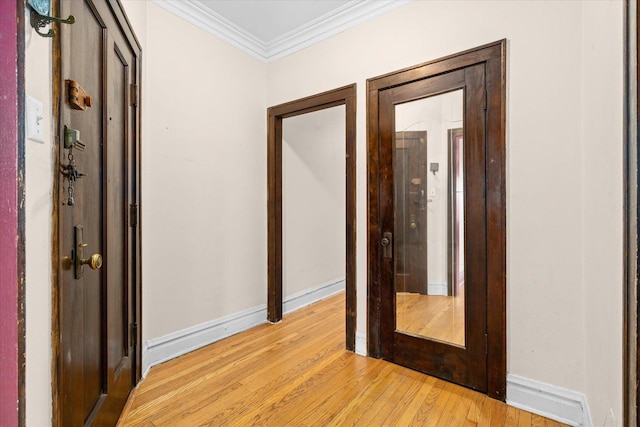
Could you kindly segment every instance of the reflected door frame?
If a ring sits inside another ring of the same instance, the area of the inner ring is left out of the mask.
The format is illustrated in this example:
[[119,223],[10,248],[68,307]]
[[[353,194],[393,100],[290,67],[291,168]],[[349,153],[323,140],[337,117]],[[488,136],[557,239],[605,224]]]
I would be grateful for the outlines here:
[[457,296],[460,290],[460,286],[464,273],[464,265],[461,261],[460,251],[461,245],[460,237],[465,232],[461,229],[463,218],[461,218],[463,208],[459,209],[460,200],[458,194],[461,182],[462,158],[462,148],[463,128],[448,129],[448,186],[449,190],[447,204],[449,207],[448,213],[447,264],[448,287],[447,292],[449,296]]
[[345,106],[345,125],[346,201],[346,252],[345,275],[346,299],[346,349],[355,352],[356,310],[356,253],[355,249],[356,239],[356,178],[356,83],[332,90],[268,108],[268,151],[267,162],[268,184],[268,299],[267,304],[268,320],[275,323],[282,320],[283,310],[283,269],[282,256],[283,252],[282,225],[282,131],[283,119],[342,105]]
[[506,397],[506,210],[505,187],[505,159],[506,39],[490,44],[367,80],[368,180],[369,205],[368,216],[368,355],[377,358],[382,357],[382,301],[385,278],[382,273],[383,253],[381,245],[382,231],[379,226],[381,198],[393,197],[384,193],[380,182],[381,176],[390,176],[389,171],[381,171],[389,166],[381,163],[381,141],[390,139],[388,135],[381,135],[380,124],[380,98],[386,90],[399,86],[478,64],[484,64],[486,75],[486,209],[487,255],[486,269],[487,287],[487,394],[491,397],[504,401]]

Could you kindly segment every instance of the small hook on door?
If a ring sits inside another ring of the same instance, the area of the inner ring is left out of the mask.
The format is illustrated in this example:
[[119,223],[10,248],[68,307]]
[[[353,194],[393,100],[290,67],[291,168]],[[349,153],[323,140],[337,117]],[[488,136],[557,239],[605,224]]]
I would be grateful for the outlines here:
[[67,19],[63,19],[49,16],[41,15],[32,5],[28,3],[30,10],[30,21],[31,25],[41,37],[52,37],[55,35],[55,31],[52,29],[45,33],[40,31],[40,29],[53,22],[57,22],[63,24],[75,24],[75,17],[71,14]]

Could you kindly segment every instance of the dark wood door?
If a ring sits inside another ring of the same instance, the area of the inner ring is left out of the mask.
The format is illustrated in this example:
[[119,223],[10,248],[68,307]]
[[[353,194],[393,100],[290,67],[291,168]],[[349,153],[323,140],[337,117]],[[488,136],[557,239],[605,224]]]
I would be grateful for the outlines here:
[[[118,3],[104,0],[62,1],[61,7],[62,16],[74,15],[77,23],[59,28],[61,39],[59,137],[60,174],[59,179],[59,244],[60,257],[58,291],[59,324],[58,409],[59,424],[66,426],[98,425],[103,426],[115,425],[130,391],[136,383],[138,336],[136,324],[138,314],[136,300],[139,281],[139,243],[137,229],[138,180],[137,121],[137,94],[139,49],[122,29],[127,23]],[[82,88],[76,90],[71,80]],[[79,174],[73,180],[74,168]]]
[[396,291],[427,294],[427,283],[424,279],[427,274],[427,205],[428,201],[426,184],[427,180],[427,131],[398,131],[395,136],[395,169],[398,173],[395,180],[395,216],[396,220],[395,245],[395,277]]
[[[393,236],[392,242],[382,241],[382,246],[389,245],[380,267],[383,282],[381,326],[383,358],[482,391],[487,391],[487,355],[486,351],[487,297],[485,182],[486,143],[485,138],[485,64],[478,64],[385,90],[380,94],[380,194],[388,196],[379,198],[380,220],[379,226],[384,235]],[[447,162],[449,145],[446,131],[463,122],[464,190],[464,283],[458,296],[447,293],[449,216],[457,214],[450,212]],[[401,282],[399,272],[408,267],[399,265],[399,257],[417,247],[417,240],[428,247],[424,254],[418,253],[411,260],[404,256],[403,263],[421,264],[410,268],[418,273],[419,289],[415,294]],[[430,136],[424,149],[407,152],[399,136],[406,123],[415,128],[424,128]],[[425,231],[419,235],[420,225],[406,227],[407,212],[424,212]],[[421,188],[425,193],[422,205],[417,193],[414,201],[407,187]],[[402,235],[408,231],[415,234],[410,242]]]

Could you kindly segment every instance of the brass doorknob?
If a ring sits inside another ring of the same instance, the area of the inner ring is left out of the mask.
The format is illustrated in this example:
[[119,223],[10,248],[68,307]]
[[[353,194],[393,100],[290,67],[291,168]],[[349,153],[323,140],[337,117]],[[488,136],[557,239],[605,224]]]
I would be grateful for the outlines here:
[[83,265],[87,265],[93,270],[101,268],[103,263],[102,256],[99,254],[93,254],[87,259],[81,260],[81,264]]

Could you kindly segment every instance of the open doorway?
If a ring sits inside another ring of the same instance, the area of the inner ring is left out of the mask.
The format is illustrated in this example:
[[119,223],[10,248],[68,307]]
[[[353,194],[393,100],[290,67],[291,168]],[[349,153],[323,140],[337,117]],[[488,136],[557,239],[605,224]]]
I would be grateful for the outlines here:
[[341,105],[283,119],[282,144],[282,172],[283,294],[284,314],[345,289],[345,156],[345,106]]
[[[269,108],[268,113],[268,320],[272,322],[281,321],[283,312],[283,123],[285,119],[342,106],[344,117],[344,188],[344,263],[346,319],[346,349],[355,351],[356,288],[355,290],[355,215],[356,209],[355,186],[355,112],[356,84],[340,88]],[[324,254],[315,254],[316,261],[323,258]],[[306,200],[315,200],[311,194]],[[287,291],[295,294],[294,288]]]

